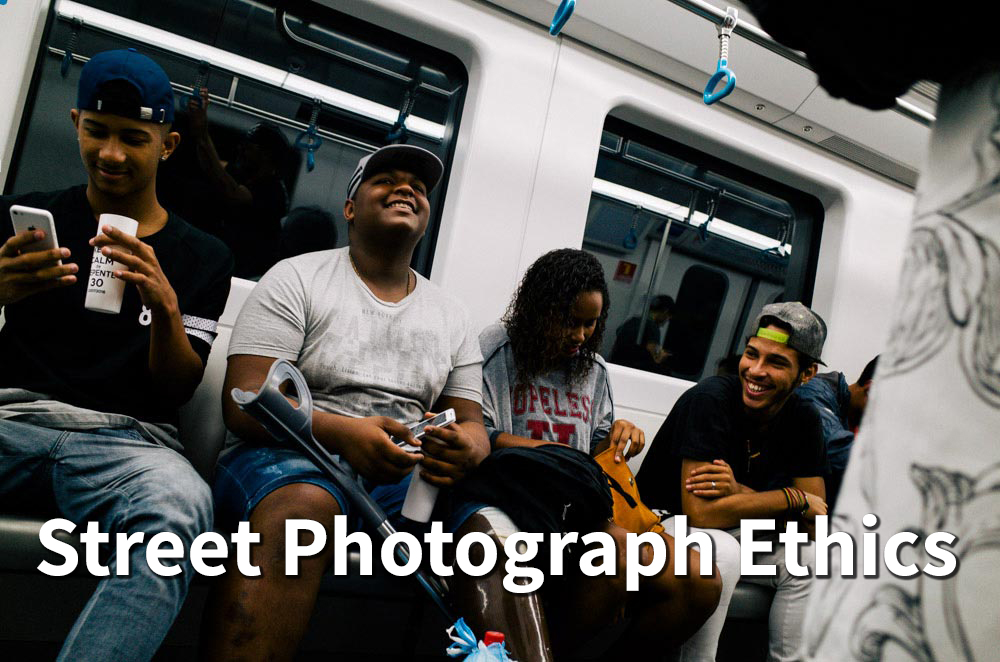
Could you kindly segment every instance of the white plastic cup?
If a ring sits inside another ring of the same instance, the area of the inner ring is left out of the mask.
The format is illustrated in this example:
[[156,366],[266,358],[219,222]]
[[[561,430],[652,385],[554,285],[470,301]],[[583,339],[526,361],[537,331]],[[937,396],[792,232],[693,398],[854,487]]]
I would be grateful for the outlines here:
[[420,467],[414,469],[401,511],[402,516],[413,521],[423,523],[429,522],[440,488],[423,480]]
[[[119,315],[126,282],[113,276],[115,270],[128,270],[126,266],[103,255],[100,247],[94,247],[85,303],[85,308],[92,311]],[[99,217],[98,234],[104,226],[109,225],[122,232],[135,237],[139,223],[134,219],[120,215],[104,213]]]

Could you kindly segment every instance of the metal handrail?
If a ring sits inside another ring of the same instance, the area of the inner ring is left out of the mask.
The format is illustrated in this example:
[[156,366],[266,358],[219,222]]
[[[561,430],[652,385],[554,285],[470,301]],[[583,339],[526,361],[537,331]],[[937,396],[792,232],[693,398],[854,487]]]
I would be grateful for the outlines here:
[[[229,98],[213,94],[209,94],[211,102],[219,106],[246,114],[256,118],[269,121],[295,131],[301,131],[309,127],[308,123],[292,119],[232,99],[239,79],[234,75],[234,83],[231,87]],[[360,149],[373,152],[380,146],[317,127],[317,134],[325,139],[347,147]],[[192,87],[171,81],[171,86],[175,93],[180,96],[190,95],[193,91]],[[49,46],[48,51],[51,55],[62,58],[65,54],[65,50],[56,47]],[[79,64],[85,64],[91,58],[73,53],[73,61]]]
[[[276,27],[280,35],[293,42],[363,68],[407,84],[412,82],[412,77],[400,73],[336,50],[329,47],[296,34],[291,28],[288,21],[289,16],[287,8],[280,4],[275,10],[275,19]],[[420,81],[419,87],[445,97],[450,97],[454,92]]]

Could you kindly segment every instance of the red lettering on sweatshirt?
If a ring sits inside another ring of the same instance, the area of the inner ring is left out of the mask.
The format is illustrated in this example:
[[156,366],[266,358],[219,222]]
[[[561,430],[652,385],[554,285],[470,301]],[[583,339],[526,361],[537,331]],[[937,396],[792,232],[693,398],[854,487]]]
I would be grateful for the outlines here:
[[563,417],[567,417],[567,411],[560,408],[559,403],[559,393],[558,389],[553,389],[552,392],[553,397],[554,407],[553,407],[555,415]]
[[567,394],[567,398],[570,408],[570,416],[578,419],[582,419],[582,414],[579,407],[579,396],[575,393],[571,392]]
[[542,410],[545,413],[551,415],[552,411],[549,399],[550,389],[544,386],[539,386],[540,402]]
[[520,385],[512,389],[512,395],[511,395],[513,415],[518,416],[524,415],[526,410],[526,396],[524,387]]

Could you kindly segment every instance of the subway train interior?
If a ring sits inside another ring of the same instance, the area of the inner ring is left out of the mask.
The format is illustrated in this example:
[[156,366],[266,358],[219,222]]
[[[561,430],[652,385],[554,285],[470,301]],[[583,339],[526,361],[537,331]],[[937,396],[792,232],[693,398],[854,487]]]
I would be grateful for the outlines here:
[[[617,416],[636,422],[651,439],[680,395],[695,382],[725,368],[727,358],[740,354],[762,304],[802,300],[823,316],[830,329],[823,359],[833,369],[855,376],[885,343],[915,195],[914,189],[934,119],[937,86],[919,83],[887,111],[869,111],[827,95],[803,56],[776,43],[757,26],[751,13],[733,0],[580,0],[558,36],[548,30],[560,3],[553,0],[67,0],[9,0],[0,7],[0,171],[4,194],[51,190],[86,181],[70,117],[81,67],[98,51],[135,47],[165,68],[177,98],[178,153],[159,170],[158,193],[162,204],[196,225],[211,225],[211,193],[203,186],[188,129],[187,98],[206,89],[210,132],[223,158],[232,158],[242,135],[262,121],[276,125],[294,150],[280,169],[291,213],[306,207],[335,229],[337,247],[348,243],[342,199],[358,158],[392,141],[428,148],[446,165],[442,182],[432,194],[430,227],[414,254],[412,268],[463,301],[477,329],[499,320],[528,265],[552,248],[578,247],[596,256],[604,268],[611,301],[602,353],[608,360]],[[324,590],[300,654],[302,659],[443,659],[446,625],[405,580],[375,582],[353,577]],[[0,656],[10,660],[53,656],[95,581],[86,575],[43,578],[23,554],[0,570]],[[645,313],[658,295],[670,295],[676,305],[661,342],[670,355],[659,373],[618,364],[609,358],[619,327]],[[727,61],[738,82],[730,96],[708,105],[702,95],[719,57],[718,27],[730,6],[740,10]],[[199,579],[157,659],[191,659],[206,582]],[[218,403],[225,357],[217,346],[189,417],[222,433]],[[760,636],[751,614],[727,631],[729,659],[743,659],[741,637]],[[221,325],[231,327],[237,310],[259,274],[237,281]],[[5,520],[0,546],[38,525],[13,515]],[[217,447],[190,450],[198,469],[210,473]],[[645,455],[629,460],[636,472]]]

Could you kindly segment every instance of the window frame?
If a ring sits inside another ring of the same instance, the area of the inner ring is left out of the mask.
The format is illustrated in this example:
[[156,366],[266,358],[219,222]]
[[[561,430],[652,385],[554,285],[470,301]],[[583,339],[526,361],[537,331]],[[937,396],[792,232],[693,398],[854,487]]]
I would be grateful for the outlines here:
[[[306,8],[310,17],[325,15],[340,28],[346,24],[356,31],[348,34],[370,44],[407,55],[411,62],[418,61],[441,68],[448,76],[457,72],[462,74],[448,100],[443,135],[440,139],[421,136],[421,140],[437,143],[441,148],[435,151],[444,165],[442,177],[431,196],[431,212],[425,234],[414,251],[411,267],[428,278],[432,270],[446,202],[446,196],[470,83],[468,66],[458,55],[327,6],[298,2],[285,3],[264,1],[276,15],[284,8],[294,17],[296,8]],[[43,79],[43,73],[49,58],[63,56],[64,50],[52,42],[60,21],[69,22],[58,12],[59,2],[51,2],[48,8],[45,25],[36,54],[27,96],[17,124],[9,168],[3,181],[2,195],[12,195],[23,162],[24,152]],[[85,22],[82,28],[122,42],[123,48],[134,42],[155,60],[158,54],[198,64],[189,54],[176,52]],[[228,104],[226,99],[213,94],[213,102],[225,104],[232,110],[262,119],[275,121],[286,130],[300,131],[306,128],[308,121],[293,117],[281,117],[265,111],[254,113],[238,104]],[[274,86],[266,80],[232,71],[221,65],[213,65],[211,71],[269,88],[271,92],[293,98],[302,106],[312,101],[299,93]],[[317,131],[323,139],[368,151],[376,150],[387,142],[345,135],[321,128]],[[331,111],[339,120],[337,132],[346,124],[357,127],[366,124],[372,128],[372,136],[391,128],[372,118],[354,117],[349,109],[336,108]],[[190,86],[172,79],[176,111],[182,112],[183,98],[193,90]],[[207,44],[213,48],[258,62],[252,55],[228,50],[213,44]],[[126,16],[129,20],[176,35],[167,28]],[[106,8],[84,0],[76,0],[79,4],[107,13]],[[74,53],[74,64],[81,64],[89,58]],[[372,70],[379,70],[376,63],[354,63]],[[278,38],[287,40],[277,28],[275,32]],[[335,214],[341,213],[338,208],[328,210]],[[319,81],[312,81],[318,85],[331,86]],[[226,16],[220,15],[220,25]],[[260,61],[263,66],[273,66]]]

